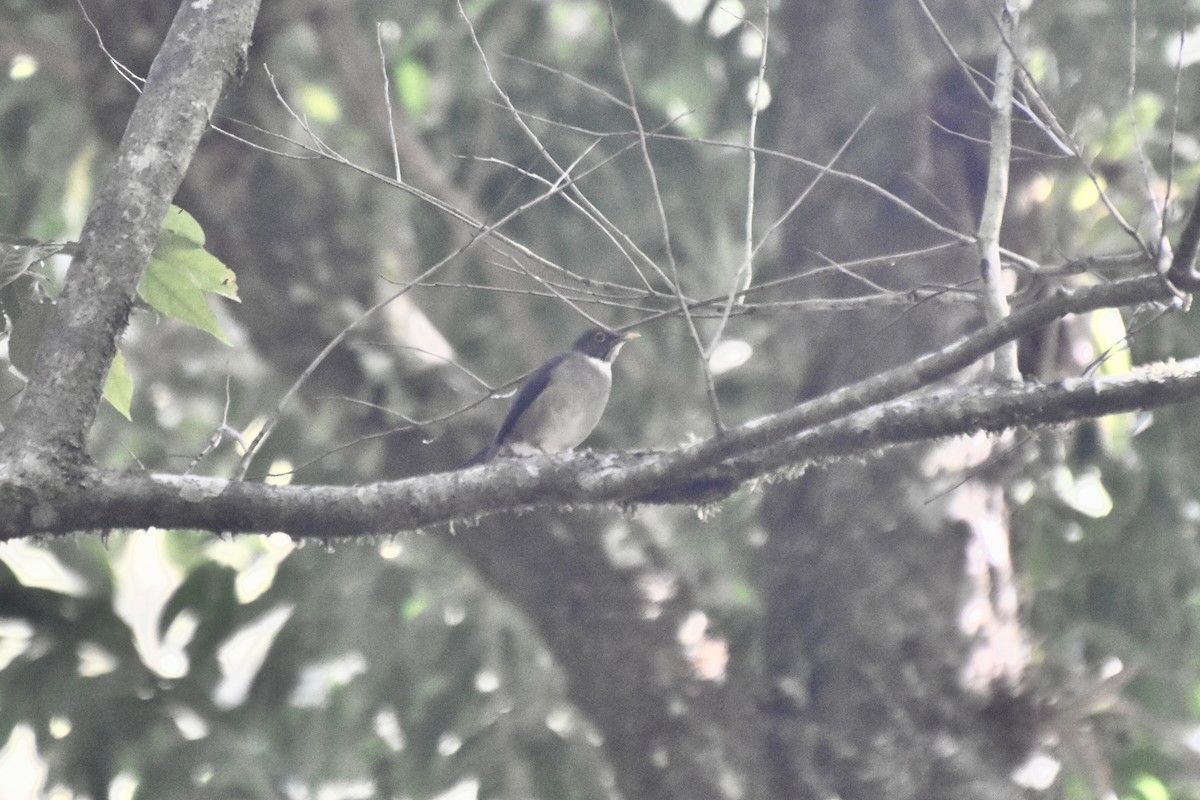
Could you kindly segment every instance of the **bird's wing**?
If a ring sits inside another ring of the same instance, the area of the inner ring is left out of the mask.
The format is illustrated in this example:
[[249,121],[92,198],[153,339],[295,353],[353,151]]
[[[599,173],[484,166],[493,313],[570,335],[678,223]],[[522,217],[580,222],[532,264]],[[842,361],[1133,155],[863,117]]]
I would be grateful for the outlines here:
[[511,434],[523,413],[528,409],[549,385],[554,368],[565,359],[568,353],[563,353],[553,358],[533,373],[518,393],[491,446],[493,450],[503,445]]

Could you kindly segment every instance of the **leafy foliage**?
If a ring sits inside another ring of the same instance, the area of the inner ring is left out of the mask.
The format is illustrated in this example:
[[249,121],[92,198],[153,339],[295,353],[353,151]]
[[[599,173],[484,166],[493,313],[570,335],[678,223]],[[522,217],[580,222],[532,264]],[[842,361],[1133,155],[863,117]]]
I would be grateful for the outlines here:
[[225,344],[231,344],[208,305],[206,294],[212,293],[237,301],[236,275],[204,248],[204,235],[199,225],[192,216],[182,209],[174,206],[165,220],[162,232],[139,288],[139,294],[152,308],[169,317],[177,319],[212,335]]

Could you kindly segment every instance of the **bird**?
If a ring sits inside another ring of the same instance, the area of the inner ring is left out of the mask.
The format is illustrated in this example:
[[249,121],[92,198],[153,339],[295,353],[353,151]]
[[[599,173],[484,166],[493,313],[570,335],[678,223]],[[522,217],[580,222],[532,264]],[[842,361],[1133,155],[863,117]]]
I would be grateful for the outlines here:
[[624,344],[641,336],[635,332],[624,333],[597,326],[580,335],[570,349],[553,357],[531,374],[520,390],[498,431],[489,444],[465,463],[464,467],[485,463],[498,454],[527,455],[568,451],[583,442],[596,427],[607,404],[612,384],[612,364]]
[[70,247],[65,242],[44,242],[29,238],[0,236],[0,288],[12,283],[28,271],[33,265]]

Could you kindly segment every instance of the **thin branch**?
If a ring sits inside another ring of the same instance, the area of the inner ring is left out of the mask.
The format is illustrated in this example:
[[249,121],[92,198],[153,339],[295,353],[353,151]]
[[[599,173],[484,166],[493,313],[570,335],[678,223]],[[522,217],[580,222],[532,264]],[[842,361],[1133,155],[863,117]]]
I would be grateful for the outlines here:
[[[1031,119],[1041,118],[1055,135],[1058,144],[1066,144],[1087,175],[1110,217],[1126,235],[1132,239],[1140,249],[1148,255],[1153,253],[1135,227],[1128,222],[1117,208],[1091,162],[1087,160],[1082,149],[1067,130],[1041,92],[1027,66],[1014,56],[1014,62],[1021,85],[1031,100]],[[1001,36],[1007,49],[1011,47],[1008,39]],[[994,19],[993,24],[1000,25]],[[1034,109],[1038,115],[1033,114]]]
[[[459,13],[465,24],[490,84],[520,129],[538,149],[539,153],[561,176],[563,169],[549,152],[535,132],[525,123],[522,115],[517,109],[509,96],[500,85],[493,72],[484,49],[473,24],[462,5],[461,0],[456,0]],[[626,235],[626,241],[632,251],[642,256],[645,263],[658,274],[664,283],[671,284],[670,280],[657,264],[633,245]],[[606,221],[596,208],[581,191],[575,188],[574,193],[587,212],[597,215],[593,218],[603,225]],[[629,263],[649,291],[655,291],[635,262],[630,259]]]
[[[1170,243],[1166,235],[1167,213],[1170,197],[1169,188],[1160,202],[1154,187],[1154,169],[1146,153],[1144,141],[1138,129],[1138,117],[1135,104],[1137,79],[1137,33],[1138,29],[1137,10],[1137,0],[1131,0],[1129,59],[1129,78],[1126,89],[1126,100],[1129,117],[1129,126],[1146,196],[1146,201],[1154,211],[1153,215],[1157,228],[1154,232],[1154,239],[1157,245],[1158,263],[1162,270],[1169,262]],[[1176,66],[1176,110],[1178,98],[1178,78],[1180,67]]]
[[228,436],[234,439],[243,449],[247,449],[247,443],[241,433],[229,423],[229,413],[231,405],[231,378],[227,373],[225,381],[225,400],[221,422],[217,425],[205,446],[189,463],[182,474],[187,475]]
[[[1162,212],[1154,198],[1152,172],[1141,136],[1138,130],[1135,102],[1137,79],[1137,59],[1138,5],[1137,0],[1130,0],[1130,27],[1128,58],[1128,71],[1129,75],[1126,87],[1126,103],[1129,116],[1129,126],[1148,199],[1154,205],[1156,216]],[[1161,228],[1158,232],[1159,239],[1166,233]]]
[[244,479],[254,457],[264,441],[269,437],[282,417],[283,411],[306,381],[333,351],[363,322],[422,282],[427,280],[476,243],[530,208],[560,193],[572,183],[573,179],[569,172],[564,174],[562,179],[542,194],[513,209],[499,219],[475,231],[470,239],[397,290],[365,311],[357,318],[348,324],[326,344],[284,394],[241,460],[237,474],[238,479]]
[[[1011,151],[1012,98],[1016,57],[1007,43],[1012,42],[1018,24],[1019,10],[1004,0],[1000,23],[1002,42],[997,54],[990,109],[991,120],[988,175],[984,202],[978,229],[978,245],[984,289],[983,298],[984,317],[991,324],[1009,315],[1009,306],[1004,285],[1000,249],[1000,236],[1007,198]],[[1015,382],[1020,380],[1016,342],[1011,342],[996,351],[994,358],[994,376],[1001,381]]]
[[[293,160],[319,160],[322,156],[315,154],[311,155],[291,153],[268,147],[234,133],[211,122],[209,128],[224,136],[251,148],[270,155]],[[247,126],[262,133],[273,136],[277,135],[263,129],[256,125],[232,118],[223,118],[232,123]]]
[[95,35],[98,46],[119,76],[127,82],[139,93],[147,80],[137,74],[112,55],[105,44],[99,29],[90,17],[82,0],[76,0],[79,9],[84,19]]
[[706,351],[682,290],[682,285],[671,239],[670,228],[654,164],[649,152],[647,134],[639,112],[636,94],[626,61],[613,6],[610,0],[607,7],[611,35],[615,44],[618,64],[630,103],[630,112],[638,131],[639,148],[649,181],[659,225],[663,248],[671,275],[670,285],[674,291],[691,339],[698,355],[713,424],[718,433],[725,431],[720,405]]
[[1182,3],[1182,16],[1174,76],[1172,99],[1170,132],[1168,138],[1166,159],[1167,163],[1167,178],[1160,213],[1158,251],[1160,255],[1160,263],[1165,250],[1169,246],[1166,237],[1169,210],[1174,189],[1176,139],[1178,132],[1181,84],[1184,56],[1189,19],[1186,1]]
[[630,105],[610,92],[577,76],[560,69],[524,57],[511,54],[503,54],[507,58],[564,79],[582,87],[626,111],[632,110]]
[[[631,251],[649,263],[650,258],[635,245],[630,237],[578,192],[573,185],[571,191],[562,195],[563,199],[586,219],[597,226],[601,232],[617,249],[642,279],[647,288],[646,293],[637,293],[637,296],[662,296],[662,292],[653,290],[639,269]],[[493,157],[472,157],[476,160],[500,164],[530,179],[548,185],[552,184],[549,179],[534,172]],[[577,184],[579,179],[600,169],[636,146],[638,141],[634,140],[580,174],[573,183]],[[559,272],[564,272],[590,288],[595,285],[609,286],[633,293],[634,289],[616,284],[601,282],[575,275],[560,268]],[[672,124],[673,120],[660,127],[665,128]],[[593,142],[592,147],[600,142]]]
[[986,91],[981,87],[976,79],[976,74],[967,61],[957,50],[937,19],[924,0],[916,0],[922,12],[933,29],[944,49],[948,52],[952,61],[963,73],[967,83],[975,92],[979,100],[986,105],[990,105],[991,101]]
[[829,159],[819,167],[816,174],[782,214],[770,225],[756,244],[753,251],[754,256],[794,213],[815,188],[819,181],[825,176],[834,172],[833,167],[841,158],[874,114],[876,108],[871,106]]
[[390,79],[387,60],[384,48],[382,36],[383,23],[376,23],[376,30],[377,45],[383,79],[383,91],[388,123],[388,132],[393,160],[394,170],[394,177],[397,183],[402,182],[402,177],[398,145],[396,135],[394,114],[391,96]]
[[[751,113],[747,136],[747,194],[744,227],[744,258],[730,286],[730,297],[750,287],[753,282],[753,262],[757,250],[754,239],[754,221],[757,169],[757,155],[755,148],[757,141],[757,128],[761,107],[761,94],[766,83],[765,78],[769,45],[770,19],[770,9],[768,1],[762,5],[764,18],[761,30],[756,26],[750,25],[760,35],[762,51],[760,55],[754,93],[751,100]],[[704,355],[710,357],[723,332],[723,324],[712,336]]]

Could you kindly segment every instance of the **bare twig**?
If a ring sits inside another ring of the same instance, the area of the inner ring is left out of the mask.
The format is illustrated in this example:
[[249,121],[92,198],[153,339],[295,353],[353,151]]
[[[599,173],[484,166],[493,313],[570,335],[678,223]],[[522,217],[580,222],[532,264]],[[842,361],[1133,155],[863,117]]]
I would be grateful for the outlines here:
[[[456,0],[460,16],[466,25],[470,36],[490,84],[524,135],[538,148],[540,154],[561,176],[562,168],[550,153],[537,135],[526,123],[509,96],[500,85],[491,68],[489,60],[475,29],[460,0]],[[616,233],[624,238],[629,249],[642,257],[643,262],[657,274],[664,283],[671,284],[670,280],[657,264],[633,244],[632,240],[615,226],[611,226]],[[583,193],[576,188],[572,192],[596,223],[604,226],[608,221]],[[631,258],[627,260],[645,286],[651,292],[655,291],[638,266]]]
[[560,69],[524,57],[505,53],[505,57],[546,72],[576,84],[602,97],[609,102],[627,111],[630,111],[630,104],[608,91],[579,77]]
[[663,248],[671,275],[670,284],[674,291],[691,339],[698,355],[713,424],[718,433],[725,431],[720,405],[705,348],[683,293],[682,285],[671,239],[670,228],[655,168],[648,147],[648,138],[638,108],[636,93],[625,58],[612,2],[609,0],[607,7],[610,30],[616,49],[618,64],[630,103],[630,112],[639,134],[640,151],[647,174],[658,220]]
[[[1011,149],[1012,97],[1016,54],[1003,42],[997,53],[992,95],[990,103],[991,129],[987,185],[978,231],[978,247],[984,287],[983,304],[985,319],[992,324],[1009,315],[1009,306],[1004,285],[999,241],[1007,197]],[[1016,342],[1010,342],[997,350],[994,356],[994,376],[999,380],[1013,382],[1020,380]],[[1012,42],[1018,24],[1019,10],[1004,0],[1001,15],[1001,35],[1005,42]]]
[[[1130,237],[1142,251],[1149,255],[1153,253],[1136,228],[1127,221],[1117,208],[1095,169],[1085,156],[1082,149],[1067,130],[1041,92],[1028,68],[1013,54],[1013,60],[1017,69],[1016,78],[1020,80],[1022,88],[1031,100],[1029,117],[1035,121],[1040,118],[1054,135],[1056,144],[1062,144],[1068,147],[1087,175],[1110,217],[1126,235]],[[1010,40],[1001,33],[1002,44],[1012,53]],[[993,24],[1000,28],[1000,23],[993,19]]]
[[388,123],[388,132],[393,160],[394,170],[394,177],[397,183],[402,181],[398,143],[396,138],[395,121],[391,96],[390,79],[387,60],[383,44],[382,33],[383,23],[376,23],[376,35],[383,81],[383,91]]
[[1184,50],[1189,22],[1189,15],[1186,2],[1183,2],[1179,40],[1179,44],[1174,72],[1174,83],[1172,95],[1171,122],[1167,145],[1167,177],[1160,212],[1158,251],[1162,264],[1162,255],[1169,244],[1166,235],[1169,211],[1174,188],[1176,139],[1178,131],[1179,109]]
[[[643,280],[648,290],[638,296],[663,296],[662,292],[653,290],[638,268],[633,255],[638,255],[644,262],[652,263],[649,258],[620,227],[613,223],[572,186],[572,191],[562,195],[563,199],[573,208],[598,227],[601,232],[617,249]],[[476,157],[476,160],[501,164],[536,182],[550,185],[550,180],[534,172],[493,157]],[[638,145],[635,139],[577,176],[573,184],[586,175],[596,171]],[[597,285],[609,286],[633,293],[631,288],[581,277],[560,269],[575,278],[582,285],[590,287]],[[672,124],[673,120],[661,126],[664,128]]]
[[[756,251],[754,237],[754,220],[757,168],[757,156],[756,149],[758,120],[761,110],[761,94],[765,85],[765,77],[769,45],[770,19],[769,2],[762,5],[764,18],[761,29],[747,22],[760,35],[762,52],[759,59],[758,72],[751,101],[751,112],[747,135],[747,193],[744,228],[744,258],[731,284],[731,297],[739,291],[743,291],[753,283],[753,262]],[[722,335],[719,329],[710,339],[710,344],[705,354],[709,356]]]
[[[1129,78],[1126,89],[1126,101],[1129,117],[1129,125],[1147,202],[1153,211],[1156,229],[1152,233],[1157,246],[1159,270],[1165,269],[1170,262],[1170,243],[1166,236],[1166,218],[1170,197],[1169,189],[1160,200],[1155,189],[1154,169],[1146,153],[1142,136],[1138,128],[1138,115],[1136,107],[1138,7],[1137,0],[1130,0]],[[1178,96],[1178,77],[1180,66],[1176,67],[1176,109]]]
[[221,422],[217,425],[205,446],[189,463],[182,474],[187,475],[211,452],[222,442],[225,436],[231,436],[245,451],[247,443],[241,433],[229,424],[229,412],[231,404],[231,380],[228,374],[225,381],[225,400]]
[[[533,251],[522,243],[506,235],[494,226],[474,217],[462,208],[407,182],[400,182],[351,160],[323,143],[307,144],[280,134],[270,134],[275,138],[338,164],[384,184],[401,190],[436,209],[475,232],[483,231],[487,227],[490,240],[497,242],[535,263],[548,269],[569,277],[584,286],[599,285],[629,290],[619,284],[582,277]],[[308,125],[290,106],[283,97],[269,69],[267,73],[274,89],[277,99],[302,127]],[[567,188],[573,190],[575,181],[571,181]],[[311,136],[316,136],[309,131],[305,131]]]
[[93,32],[96,38],[98,46],[119,76],[131,85],[139,94],[146,81],[113,56],[106,46],[98,28],[87,12],[82,0],[76,0],[78,7],[86,22]]
[[985,105],[989,105],[991,101],[987,93],[980,85],[977,79],[977,73],[959,53],[937,19],[924,0],[916,0],[922,12],[933,29],[944,49],[948,52],[952,61],[963,73],[967,83],[975,92],[977,96]]
[[[241,460],[237,474],[239,480],[244,479],[252,461],[262,443],[269,437],[282,417],[282,412],[313,373],[347,336],[363,322],[422,282],[427,280],[476,243],[530,208],[558,194],[574,181],[569,172],[564,172],[561,179],[542,194],[510,211],[499,219],[476,230],[469,240],[391,294],[368,309],[347,325],[326,344],[284,394]],[[350,162],[314,138],[323,154],[347,164]],[[297,116],[297,121],[310,133],[307,123]]]

